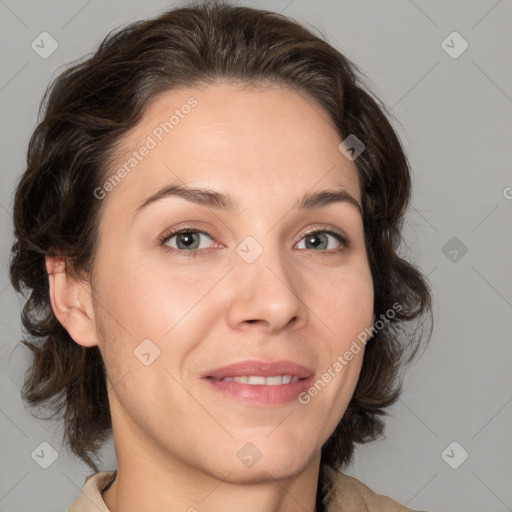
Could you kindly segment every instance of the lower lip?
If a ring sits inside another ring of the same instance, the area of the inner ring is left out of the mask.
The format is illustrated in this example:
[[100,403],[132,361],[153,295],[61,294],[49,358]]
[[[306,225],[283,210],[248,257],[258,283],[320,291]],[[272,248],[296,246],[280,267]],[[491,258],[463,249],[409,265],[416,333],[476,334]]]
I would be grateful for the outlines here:
[[275,385],[254,385],[241,383],[234,381],[229,381],[215,380],[211,378],[206,378],[212,387],[225,395],[242,401],[256,404],[271,405],[279,405],[291,402],[296,401],[301,393],[306,391],[310,386],[313,380],[313,376],[299,380],[294,383]]

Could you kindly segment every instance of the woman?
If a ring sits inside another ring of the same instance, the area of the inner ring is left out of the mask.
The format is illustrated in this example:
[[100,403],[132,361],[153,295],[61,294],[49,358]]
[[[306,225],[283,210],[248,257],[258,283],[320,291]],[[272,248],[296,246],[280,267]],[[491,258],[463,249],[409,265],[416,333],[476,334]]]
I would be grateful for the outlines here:
[[[421,330],[407,331],[410,321],[431,320],[431,290],[420,272],[397,255],[402,219],[410,197],[410,174],[406,156],[382,109],[364,88],[354,65],[335,49],[293,21],[271,12],[209,1],[169,11],[154,19],[137,22],[107,37],[93,56],[67,69],[54,82],[46,94],[44,117],[30,140],[27,168],[17,188],[14,209],[15,237],[10,277],[16,289],[30,291],[22,319],[32,339],[23,342],[34,354],[24,388],[24,399],[33,406],[49,402],[64,415],[66,440],[72,451],[94,470],[69,512],[96,510],[115,512],[199,510],[410,511],[389,497],[377,495],[364,484],[338,471],[352,460],[355,444],[373,440],[383,432],[382,414],[400,395],[400,368],[419,349]],[[116,450],[117,470],[99,472],[97,453],[112,432]]]

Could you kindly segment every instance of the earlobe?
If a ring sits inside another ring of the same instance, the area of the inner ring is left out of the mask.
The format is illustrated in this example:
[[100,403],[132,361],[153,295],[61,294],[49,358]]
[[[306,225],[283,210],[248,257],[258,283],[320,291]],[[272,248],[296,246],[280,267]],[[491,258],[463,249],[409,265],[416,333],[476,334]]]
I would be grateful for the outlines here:
[[87,347],[98,345],[90,282],[75,278],[66,271],[66,263],[62,257],[46,257],[45,261],[49,282],[49,292],[52,309],[57,319],[67,331],[73,340],[80,345]]

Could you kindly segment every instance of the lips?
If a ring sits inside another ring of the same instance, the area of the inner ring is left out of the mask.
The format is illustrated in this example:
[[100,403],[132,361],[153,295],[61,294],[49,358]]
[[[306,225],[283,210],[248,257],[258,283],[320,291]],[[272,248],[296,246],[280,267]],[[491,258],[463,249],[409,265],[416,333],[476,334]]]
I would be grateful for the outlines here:
[[291,361],[285,360],[270,362],[254,360],[246,360],[209,371],[204,374],[202,378],[211,378],[216,380],[220,380],[229,377],[257,376],[262,377],[287,376],[296,377],[303,379],[313,376],[315,372],[313,370]]
[[315,374],[313,370],[291,361],[282,361],[270,362],[251,360],[241,362],[215,369],[207,372],[202,376],[204,381],[209,384],[211,388],[225,397],[256,406],[277,406],[296,401],[298,396],[306,390],[312,383]]

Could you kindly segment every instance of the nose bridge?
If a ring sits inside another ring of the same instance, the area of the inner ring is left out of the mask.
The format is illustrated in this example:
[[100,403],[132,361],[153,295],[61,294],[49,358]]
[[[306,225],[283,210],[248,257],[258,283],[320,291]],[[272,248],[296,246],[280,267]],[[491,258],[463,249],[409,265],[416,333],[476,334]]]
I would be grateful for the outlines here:
[[271,241],[275,238],[269,234],[261,244],[254,236],[248,236],[236,247],[237,259],[236,267],[233,277],[232,299],[229,310],[229,320],[233,327],[246,323],[262,323],[273,331],[285,326],[292,320],[296,323],[303,324],[307,319],[307,310],[300,296],[300,276],[295,271],[282,247],[277,243]]

